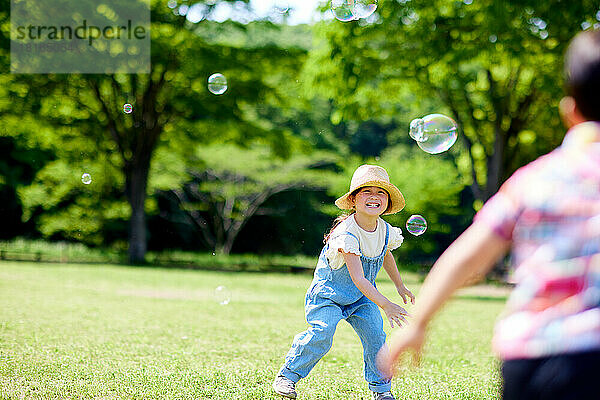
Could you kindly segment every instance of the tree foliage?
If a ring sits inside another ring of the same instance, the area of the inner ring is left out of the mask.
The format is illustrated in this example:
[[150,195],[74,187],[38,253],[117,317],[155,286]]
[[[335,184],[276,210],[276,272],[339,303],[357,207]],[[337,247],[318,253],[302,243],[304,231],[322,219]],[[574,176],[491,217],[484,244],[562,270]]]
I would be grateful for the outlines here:
[[190,170],[192,180],[180,188],[171,190],[180,206],[185,212],[189,221],[198,231],[206,244],[217,253],[229,254],[238,235],[252,217],[259,215],[274,215],[292,212],[288,204],[280,204],[276,207],[266,208],[265,203],[276,194],[293,190],[326,190],[333,178],[330,167],[335,165],[335,158],[330,154],[319,153],[311,154],[294,153],[289,158],[283,159],[272,154],[271,150],[265,146],[245,148],[224,144],[200,148],[197,155],[201,163],[201,168]]
[[[190,248],[229,252],[236,248],[246,251],[317,252],[321,233],[339,211],[332,202],[347,189],[353,170],[364,161],[384,165],[407,199],[405,211],[385,219],[400,227],[411,214],[424,214],[429,224],[426,235],[406,238],[402,255],[434,255],[459,233],[472,215],[474,199],[485,201],[512,171],[558,144],[563,133],[555,107],[561,95],[561,63],[565,46],[576,31],[598,23],[598,6],[595,2],[462,0],[382,0],[372,18],[352,22],[324,21],[312,27],[279,25],[268,21],[217,22],[206,19],[224,1],[151,1],[152,67],[149,74],[72,75],[10,75],[9,3],[0,4],[0,104],[0,181],[1,216],[6,223],[0,231],[2,237],[23,233],[57,239],[128,248],[132,262],[143,261],[148,237],[157,247],[166,243],[162,226],[186,231],[168,243],[174,247],[181,236],[202,238]],[[411,119],[435,112],[447,113],[459,123],[461,141],[443,155],[432,156],[419,151],[406,133]],[[229,84],[226,93],[217,97],[206,89],[207,78],[216,71],[226,75]],[[91,174],[91,185],[80,181],[83,173]],[[125,103],[132,104],[133,113],[123,113]],[[228,1],[241,10],[248,3]],[[287,241],[275,235],[298,237]],[[147,214],[153,229],[146,227]]]
[[[80,207],[76,207],[83,190],[69,171],[79,163],[108,162],[109,166],[97,166],[101,173],[108,169],[114,174],[102,176],[99,181],[119,182],[130,208],[129,215],[119,215],[129,220],[129,255],[132,262],[143,261],[146,250],[146,205],[149,175],[156,150],[166,145],[171,151],[179,151],[183,161],[189,154],[190,143],[219,140],[246,141],[259,138],[285,150],[286,141],[281,130],[261,124],[261,119],[249,112],[254,104],[268,101],[273,92],[263,71],[281,71],[300,62],[304,50],[283,49],[269,43],[262,45],[212,43],[197,33],[194,24],[189,22],[181,12],[176,15],[164,2],[152,1],[152,65],[150,74],[74,75],[17,76],[16,80],[30,93],[34,88],[44,91],[41,96],[28,98],[28,110],[43,118],[48,126],[50,141],[59,145],[60,159],[46,165],[37,178],[37,185],[22,191],[22,196],[26,201],[26,218],[37,208],[57,208],[55,215],[49,212],[39,222],[41,232],[48,237],[57,232],[67,232],[68,221],[79,220],[90,231],[98,232],[101,219],[92,217],[103,207],[93,207],[89,202]],[[227,75],[229,82],[227,94],[217,97],[206,90],[207,77],[217,71]],[[133,112],[129,114],[122,112],[125,103],[133,105]],[[228,23],[234,29],[245,30],[243,25]],[[83,218],[86,207],[91,215],[89,222]],[[176,178],[168,183],[172,187],[181,182]],[[158,176],[150,182],[166,182]],[[222,25],[212,24],[213,29],[221,29]],[[269,24],[263,24],[263,29],[271,29]],[[208,14],[212,7],[205,7]]]
[[334,122],[364,120],[373,114],[409,120],[434,112],[449,113],[459,124],[464,152],[463,159],[457,159],[457,165],[465,166],[472,180],[471,188],[476,199],[484,202],[515,169],[558,144],[563,134],[556,110],[561,91],[562,56],[566,43],[581,27],[581,22],[595,20],[598,10],[597,3],[590,1],[573,3],[558,0],[540,3],[531,1],[448,1],[392,0],[380,2],[377,12],[369,21],[362,20],[346,23],[325,24],[320,28],[328,40],[308,62],[309,66],[321,66],[310,70],[315,82],[336,104]]

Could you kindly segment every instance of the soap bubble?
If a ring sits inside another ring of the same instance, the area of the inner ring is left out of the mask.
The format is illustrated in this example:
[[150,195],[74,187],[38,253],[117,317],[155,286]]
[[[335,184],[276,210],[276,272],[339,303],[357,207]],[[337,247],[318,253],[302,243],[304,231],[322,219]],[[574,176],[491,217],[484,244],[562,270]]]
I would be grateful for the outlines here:
[[92,180],[91,175],[88,173],[84,173],[81,178],[82,183],[86,184],[87,185],[91,184]]
[[215,298],[220,305],[226,305],[230,303],[231,297],[229,290],[224,286],[218,286],[215,290]]
[[419,142],[424,140],[424,120],[420,118],[419,118],[412,120],[410,124],[409,133],[410,137]]
[[353,13],[355,2],[354,0],[332,0],[331,5],[331,9],[335,18],[343,22],[347,22],[356,19],[355,15]]
[[228,88],[226,79],[224,75],[220,73],[213,73],[208,79],[208,90],[212,93],[216,95],[220,95],[224,93]]
[[427,223],[424,217],[420,215],[413,215],[406,221],[406,228],[412,235],[418,236],[422,234],[426,231],[427,227]]
[[277,12],[283,14],[289,11],[290,5],[288,0],[276,0],[274,6],[273,4],[273,9]]
[[347,22],[353,20],[357,20],[362,18],[366,18],[373,14],[377,8],[378,0],[331,0],[331,9],[335,18],[343,22]]
[[132,113],[133,109],[133,106],[131,104],[127,103],[123,105],[123,112],[127,114],[128,114]]
[[446,151],[454,144],[457,138],[457,124],[450,118],[441,114],[433,114],[413,120],[410,124],[409,135],[416,141],[418,146],[427,153],[436,154]]
[[354,6],[352,10],[352,13],[356,19],[362,18],[366,18],[373,14],[377,8],[378,0],[354,0]]

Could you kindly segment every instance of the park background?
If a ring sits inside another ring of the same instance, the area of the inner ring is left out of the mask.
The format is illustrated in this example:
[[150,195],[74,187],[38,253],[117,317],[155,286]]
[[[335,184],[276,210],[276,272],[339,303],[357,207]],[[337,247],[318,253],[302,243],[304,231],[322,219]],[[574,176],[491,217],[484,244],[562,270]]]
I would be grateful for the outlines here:
[[[447,245],[463,231],[479,208],[516,169],[559,145],[565,132],[556,109],[562,93],[562,59],[567,43],[578,31],[599,28],[600,12],[597,1],[379,0],[376,13],[369,18],[344,23],[331,18],[328,1],[317,4],[319,17],[309,24],[290,23],[293,11],[256,15],[245,1],[151,1],[151,74],[10,74],[10,2],[0,4],[0,259],[36,262],[1,262],[0,371],[2,394],[8,398],[227,398],[270,398],[269,384],[293,335],[303,328],[302,297],[311,276],[274,273],[313,268],[324,235],[339,212],[332,202],[347,190],[353,170],[363,162],[383,165],[406,198],[406,209],[384,219],[402,228],[411,214],[422,214],[429,224],[425,234],[415,237],[405,232],[405,243],[394,253],[408,282],[417,289],[422,275]],[[440,322],[433,359],[422,375],[406,375],[400,382],[408,398],[490,398],[499,384],[487,343],[503,298],[486,294],[466,294],[450,307],[456,312]],[[357,347],[337,347],[305,388],[309,398],[361,398],[366,394],[360,382],[360,346],[348,331],[339,335]],[[407,134],[410,120],[434,113],[446,114],[458,122],[459,138],[449,151],[434,156],[421,151]],[[207,78],[217,71],[227,76],[228,90],[218,97],[207,90]],[[231,289],[231,303],[224,308],[211,297],[217,285]],[[225,270],[220,272],[128,267],[121,264]],[[382,281],[381,290],[392,296],[391,282]],[[228,18],[214,16],[228,3]],[[84,185],[81,175],[89,173],[93,182]],[[123,113],[123,104],[132,104],[132,114]],[[70,265],[65,262],[94,262],[98,265]],[[466,322],[465,314],[478,317]]]
[[[177,250],[221,254],[316,255],[324,234],[339,211],[332,202],[347,190],[353,170],[364,162],[382,164],[406,197],[406,209],[386,220],[402,228],[410,214],[422,214],[428,222],[427,234],[409,238],[397,256],[403,261],[431,262],[465,227],[475,212],[514,170],[560,144],[564,131],[556,108],[562,94],[562,57],[568,41],[577,31],[598,27],[600,16],[596,2],[532,1],[380,1],[376,13],[366,19],[344,23],[331,17],[328,2],[321,2],[322,19],[311,24],[286,25],[286,15],[275,11],[261,18],[246,9],[246,2],[231,2],[229,18],[219,22],[210,18],[221,2],[151,1],[151,74],[79,74],[10,74],[10,5],[4,1],[0,13],[2,27],[0,105],[0,240],[12,241],[16,238],[80,244],[129,254],[130,263],[143,263],[147,253]],[[422,152],[407,134],[410,120],[439,112],[454,118],[459,128],[459,140],[449,151],[435,156]],[[207,78],[217,71],[227,76],[228,90],[218,97],[207,90]],[[84,185],[80,177],[88,172],[93,183]],[[122,111],[126,102],[134,106],[131,115]]]

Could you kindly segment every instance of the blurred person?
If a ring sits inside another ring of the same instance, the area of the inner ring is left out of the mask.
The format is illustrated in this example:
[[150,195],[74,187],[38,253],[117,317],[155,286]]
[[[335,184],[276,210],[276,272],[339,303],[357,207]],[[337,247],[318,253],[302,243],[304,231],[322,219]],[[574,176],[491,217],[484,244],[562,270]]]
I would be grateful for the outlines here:
[[413,351],[413,361],[419,363],[428,323],[449,297],[471,276],[484,276],[501,256],[510,253],[515,287],[508,299],[504,313],[499,318],[494,331],[493,348],[502,361],[502,396],[504,400],[527,399],[600,399],[597,373],[600,369],[600,31],[583,31],[572,40],[565,55],[565,79],[567,95],[560,101],[559,110],[568,131],[560,147],[516,171],[476,215],[472,224],[437,260],[421,288],[413,314],[414,318],[402,332],[398,332],[390,338],[390,345],[379,353],[378,364],[384,374],[391,376],[400,355],[407,350]]
[[399,189],[389,181],[389,176],[384,168],[373,165],[360,165],[353,174],[349,192],[337,199],[335,203],[340,209],[354,211],[337,218],[332,229],[325,237],[325,244],[320,254],[312,283],[305,296],[306,321],[311,327],[295,336],[284,363],[273,383],[275,392],[285,397],[297,398],[295,384],[307,375],[317,363],[331,348],[337,325],[343,318],[351,325],[358,335],[363,346],[364,375],[374,400],[394,400],[391,390],[391,381],[378,370],[376,363],[377,352],[385,345],[386,334],[383,329],[383,321],[379,308],[383,310],[392,328],[405,322],[406,310],[383,296],[376,288],[375,279],[382,266],[395,285],[398,294],[407,304],[407,298],[414,303],[414,296],[404,285],[391,252],[402,244],[403,238],[400,228],[393,227],[380,217],[398,212],[404,207],[405,201]]

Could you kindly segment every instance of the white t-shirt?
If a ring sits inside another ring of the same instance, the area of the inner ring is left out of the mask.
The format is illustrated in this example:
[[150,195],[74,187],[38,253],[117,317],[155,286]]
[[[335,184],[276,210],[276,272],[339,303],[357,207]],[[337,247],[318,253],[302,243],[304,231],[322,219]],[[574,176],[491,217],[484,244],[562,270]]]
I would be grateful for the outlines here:
[[[339,250],[360,256],[375,257],[380,255],[385,244],[386,224],[381,218],[378,218],[376,230],[372,232],[366,231],[357,224],[353,214],[338,225],[333,231],[330,236],[329,242],[329,247],[325,254],[332,269],[340,269],[344,264],[344,259],[342,254]],[[388,242],[388,250],[391,251],[399,247],[402,243],[404,239],[400,228],[390,226]],[[344,233],[345,232],[352,233],[355,237]],[[360,244],[356,239],[356,236],[360,242]]]

